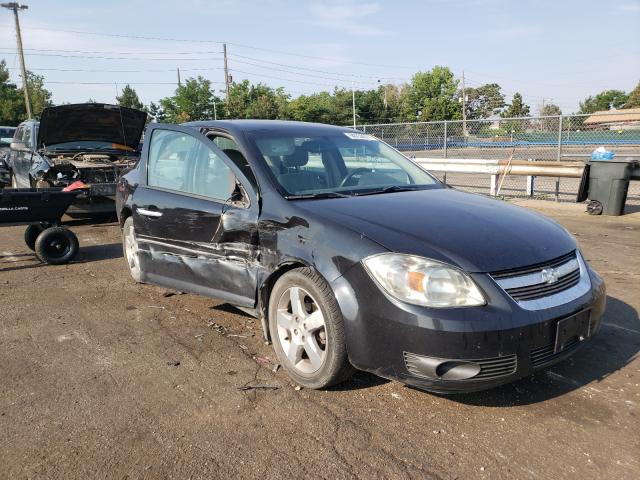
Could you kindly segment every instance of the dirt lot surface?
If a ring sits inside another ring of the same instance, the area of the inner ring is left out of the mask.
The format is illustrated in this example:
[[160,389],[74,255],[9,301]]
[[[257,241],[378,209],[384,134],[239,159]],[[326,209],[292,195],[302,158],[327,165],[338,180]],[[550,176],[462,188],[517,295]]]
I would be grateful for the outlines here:
[[[640,479],[640,320],[640,214],[594,218],[582,213],[585,206],[538,201],[525,204],[557,219],[578,238],[590,263],[606,278],[609,296],[604,325],[597,337],[569,360],[531,378],[487,392],[472,395],[440,397],[360,373],[348,384],[328,391],[295,390],[282,370],[272,372],[273,351],[263,343],[258,322],[229,306],[192,295],[178,295],[150,285],[136,285],[128,275],[119,244],[119,228],[116,224],[72,225],[83,245],[78,262],[65,266],[42,266],[24,247],[21,227],[0,228],[0,478],[109,478],[353,478],[503,478],[514,479],[581,478]],[[244,390],[248,386],[269,387]]]

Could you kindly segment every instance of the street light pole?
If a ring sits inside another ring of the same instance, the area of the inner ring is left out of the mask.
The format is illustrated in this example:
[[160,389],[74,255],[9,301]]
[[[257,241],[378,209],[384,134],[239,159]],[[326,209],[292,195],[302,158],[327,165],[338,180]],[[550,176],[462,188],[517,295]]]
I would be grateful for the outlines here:
[[6,8],[13,11],[16,31],[18,52],[19,53],[23,84],[24,99],[28,118],[32,118],[32,114],[27,82],[27,76],[24,57],[21,34],[18,11],[28,9],[28,5],[23,5],[16,2],[12,2],[10,3],[4,3],[0,4],[1,7]]

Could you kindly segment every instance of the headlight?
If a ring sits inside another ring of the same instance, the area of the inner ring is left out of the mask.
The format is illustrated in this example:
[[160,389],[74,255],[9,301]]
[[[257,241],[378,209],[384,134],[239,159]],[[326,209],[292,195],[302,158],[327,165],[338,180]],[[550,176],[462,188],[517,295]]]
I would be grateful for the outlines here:
[[484,297],[472,279],[464,272],[454,267],[432,260],[417,256],[389,253],[385,253],[372,256],[363,260],[366,269],[376,282],[388,293],[399,300],[416,305],[439,308],[448,307],[477,306],[486,304]]

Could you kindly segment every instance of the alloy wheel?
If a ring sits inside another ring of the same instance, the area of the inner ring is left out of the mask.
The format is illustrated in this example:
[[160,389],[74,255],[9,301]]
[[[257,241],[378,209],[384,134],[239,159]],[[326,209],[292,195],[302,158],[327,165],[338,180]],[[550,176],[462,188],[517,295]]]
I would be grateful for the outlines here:
[[327,354],[327,340],[325,319],[317,301],[307,291],[300,287],[294,286],[284,291],[278,302],[276,318],[277,332],[282,349],[293,368],[302,374],[311,374],[321,369]]

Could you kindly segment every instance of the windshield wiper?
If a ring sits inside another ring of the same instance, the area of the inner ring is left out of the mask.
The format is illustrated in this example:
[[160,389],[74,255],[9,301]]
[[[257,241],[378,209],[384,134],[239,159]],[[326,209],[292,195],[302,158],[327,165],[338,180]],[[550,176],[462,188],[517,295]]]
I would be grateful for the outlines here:
[[359,193],[354,193],[354,195],[359,196],[379,194],[396,192],[411,191],[422,189],[424,187],[417,185],[407,185],[403,186],[399,185],[393,185],[391,186],[385,187],[381,189],[367,192]]
[[338,192],[320,192],[312,194],[291,195],[284,197],[289,200],[310,199],[335,198],[345,198],[351,196],[349,195]]

